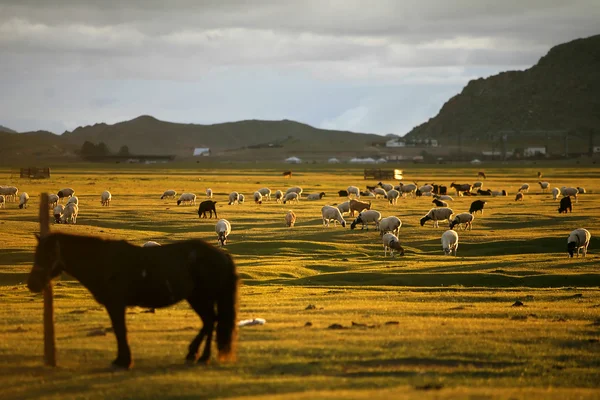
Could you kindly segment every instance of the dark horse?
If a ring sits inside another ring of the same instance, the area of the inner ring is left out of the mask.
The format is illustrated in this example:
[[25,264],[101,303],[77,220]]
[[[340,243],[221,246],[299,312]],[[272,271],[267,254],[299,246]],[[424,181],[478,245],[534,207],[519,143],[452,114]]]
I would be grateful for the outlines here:
[[[234,262],[228,254],[201,240],[188,240],[162,246],[150,247],[135,246],[125,241],[109,240],[93,237],[71,235],[60,233],[53,233],[38,240],[33,267],[28,279],[28,288],[33,292],[41,292],[49,281],[64,271],[75,278],[90,291],[96,300],[105,307],[110,317],[117,341],[118,353],[112,365],[129,369],[133,364],[127,337],[125,312],[127,305],[153,308],[166,307],[185,299],[202,320],[204,326],[190,344],[186,360],[190,362],[208,362],[210,358],[212,334],[216,323],[216,340],[220,360],[235,359],[235,347],[237,339],[238,276]],[[206,336],[206,342],[202,355],[198,358],[199,347]]]

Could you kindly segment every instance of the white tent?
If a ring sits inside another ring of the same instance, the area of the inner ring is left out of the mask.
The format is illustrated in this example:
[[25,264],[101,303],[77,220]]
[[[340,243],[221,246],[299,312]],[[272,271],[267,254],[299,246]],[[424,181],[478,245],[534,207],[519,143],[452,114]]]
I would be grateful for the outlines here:
[[329,162],[327,163],[334,164],[340,163],[340,160],[334,157],[335,158],[331,158],[327,161]]
[[300,158],[296,157],[293,156],[286,159],[285,160],[286,163],[297,164],[299,164],[303,161]]
[[371,164],[375,164],[377,162],[372,158],[360,158],[356,157],[354,158],[353,158],[348,162],[353,163]]
[[193,152],[193,156],[198,156],[203,155],[201,156],[206,156],[210,155],[210,148],[195,148]]
[[380,158],[376,160],[377,165],[378,164],[387,163],[387,160],[384,158]]

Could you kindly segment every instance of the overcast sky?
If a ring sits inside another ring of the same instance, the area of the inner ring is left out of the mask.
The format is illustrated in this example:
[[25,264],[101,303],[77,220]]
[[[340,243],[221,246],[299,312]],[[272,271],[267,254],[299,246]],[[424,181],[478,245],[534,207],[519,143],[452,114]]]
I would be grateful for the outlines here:
[[444,101],[458,93],[470,79],[489,76],[502,71],[529,68],[554,45],[600,33],[600,0],[389,0],[296,0],[132,1],[0,0],[0,124],[19,131],[43,129],[57,133],[98,122],[114,123],[147,114],[169,121],[205,124],[250,119],[292,119],[318,127],[380,134],[395,133],[401,135],[437,114]]

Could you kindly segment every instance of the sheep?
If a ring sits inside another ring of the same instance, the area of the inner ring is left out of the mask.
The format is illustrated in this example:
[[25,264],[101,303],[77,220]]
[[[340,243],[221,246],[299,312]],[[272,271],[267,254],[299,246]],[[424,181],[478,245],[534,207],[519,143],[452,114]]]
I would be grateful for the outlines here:
[[448,201],[453,201],[454,199],[449,195],[435,195],[434,197],[439,200]]
[[54,194],[49,194],[48,197],[48,204],[49,208],[53,208],[56,206],[57,206],[59,199],[58,195]]
[[72,196],[72,198],[71,196],[67,202],[67,205],[71,203],[77,204],[78,206],[78,197],[76,196]]
[[110,206],[110,204],[112,197],[111,193],[108,191],[103,191],[101,195],[101,205],[104,206]]
[[468,184],[457,184],[453,182],[450,186],[456,190],[456,195],[459,196],[464,192],[470,192],[472,188],[472,185]]
[[376,198],[382,197],[387,199],[387,192],[382,188],[374,188],[372,191]]
[[71,188],[65,188],[60,190],[59,190],[57,194],[60,200],[61,200],[66,197],[70,198],[71,197],[73,196],[75,191]]
[[256,204],[262,204],[262,195],[259,191],[255,191],[253,195],[253,198]]
[[382,241],[384,249],[384,257],[387,257],[387,252],[389,249],[391,257],[395,258],[394,253],[396,249],[402,257],[404,254],[404,250],[399,241],[397,237],[392,233],[385,233],[382,237]]
[[373,192],[377,187],[378,186],[372,186],[366,185],[366,190],[369,191]]
[[303,190],[301,187],[295,186],[297,187],[292,187],[287,189],[285,193],[286,195],[293,192],[298,194],[300,196],[302,194]]
[[61,204],[57,204],[53,209],[53,215],[55,219],[55,223],[56,223],[60,224],[61,222],[65,207]]
[[438,207],[448,207],[448,204],[445,202],[438,199],[434,198],[432,202],[434,204]]
[[325,196],[325,194],[324,192],[320,192],[320,193],[309,194],[307,197],[307,200],[318,200]]
[[297,204],[299,201],[299,194],[295,192],[290,192],[285,195],[283,202],[283,204],[287,204],[285,203],[290,202],[295,201]]
[[208,218],[212,218],[213,213],[214,211],[215,217],[215,218],[219,218],[218,217],[216,209],[216,203],[218,202],[211,200],[206,200],[201,202],[199,206],[198,211],[199,218],[207,218],[206,213],[206,211],[210,213]]
[[208,199],[212,199],[213,197],[213,192],[211,188],[207,188],[206,191],[206,196]]
[[271,199],[271,189],[270,189],[266,187],[256,190],[262,195],[264,201],[270,201]]
[[530,185],[526,183],[524,184],[522,184],[520,188],[517,190],[520,192],[528,192],[528,191],[530,187]]
[[277,203],[279,203],[283,201],[283,194],[280,189],[275,192],[275,198]]
[[235,191],[229,194],[229,200],[228,205],[239,204],[239,193]]
[[238,193],[238,204],[243,204],[245,202],[245,198],[244,194],[240,193]]
[[157,242],[153,241],[148,241],[142,245],[143,248],[152,247],[158,247],[162,246]]
[[358,223],[362,223],[362,227],[361,230],[366,227],[368,232],[368,223],[373,222],[375,226],[376,230],[379,230],[379,222],[381,219],[381,213],[375,210],[367,210],[359,213],[357,217],[351,224],[351,230],[355,229],[355,228]]
[[584,194],[586,193],[586,189],[582,187],[577,187],[578,193],[580,194]]
[[495,197],[502,196],[507,196],[507,194],[506,190],[496,190],[491,192],[491,195]]
[[486,175],[485,172],[481,171],[479,171],[477,176],[478,178],[480,177],[484,179],[486,179]]
[[218,242],[221,246],[225,246],[227,242],[227,238],[228,236],[231,232],[231,225],[229,221],[225,219],[221,219],[216,223],[215,227],[215,231],[217,234],[218,238]]
[[472,228],[472,223],[474,219],[474,215],[470,213],[462,213],[455,215],[451,222],[449,222],[449,228],[452,229],[458,224],[459,228],[462,226],[463,230],[467,230],[467,227],[470,231]]
[[178,206],[183,203],[184,204],[195,205],[196,197],[196,195],[192,193],[183,193],[179,198],[177,201]]
[[441,238],[442,248],[445,255],[451,255],[456,256],[458,247],[458,234],[453,230],[447,230],[442,234]]
[[296,221],[296,217],[295,213],[291,210],[290,210],[286,213],[285,218],[287,228],[288,227],[293,227]]
[[570,258],[572,258],[576,249],[577,253],[577,257],[579,257],[580,249],[584,250],[583,251],[583,257],[586,257],[588,247],[591,239],[591,235],[589,231],[583,228],[579,228],[572,231],[569,236],[567,242],[567,250]]
[[482,215],[483,213],[483,209],[485,205],[488,202],[481,200],[477,200],[473,202],[472,201],[469,211],[469,213],[473,214],[478,211],[480,211]]
[[349,206],[350,215],[353,216],[355,211],[359,213],[365,209],[369,210],[371,206],[371,202],[362,202],[358,200],[352,198],[349,202]]
[[291,178],[292,176],[292,171],[284,171],[282,174],[284,178]]
[[175,190],[166,190],[160,198],[161,199],[169,198],[174,199],[177,193]]
[[471,191],[474,191],[476,189],[482,189],[483,185],[483,182],[479,181],[476,181],[472,186]]
[[433,193],[437,195],[446,195],[447,193],[447,187],[443,185],[440,185],[432,184],[433,188]]
[[549,182],[544,182],[538,181],[538,185],[539,184],[543,194],[544,194],[549,187]]
[[537,174],[538,179],[541,179],[542,177],[542,172],[538,171]]
[[349,195],[347,190],[339,190],[338,193],[339,197],[348,197]]
[[523,193],[519,192],[520,193],[517,193],[515,197],[515,201],[522,201],[524,200],[524,196]]
[[432,208],[424,217],[419,220],[422,227],[429,220],[433,220],[433,227],[438,227],[438,222],[440,221],[449,220],[452,214],[453,214],[453,210],[447,207],[442,207],[438,208]]
[[5,208],[5,204],[6,202],[5,197],[4,195],[0,195],[0,208]]
[[567,211],[572,212],[572,204],[570,196],[565,196],[567,197],[563,197],[560,201],[560,205],[558,209],[559,214],[564,212],[566,215]]
[[483,196],[492,196],[492,192],[493,193],[491,189],[484,190],[478,189],[477,194]]
[[11,201],[12,202],[16,201],[16,197],[18,193],[18,189],[16,187],[12,186],[0,186],[0,195],[4,195],[5,197],[5,202]]
[[349,186],[347,189],[348,194],[349,198],[351,195],[354,195],[357,199],[360,198],[360,191],[358,187],[354,186]]
[[360,192],[361,197],[371,197],[375,198],[376,197],[375,194],[369,191],[364,191]]
[[433,191],[433,185],[427,184],[424,185],[418,188],[417,193],[419,195],[426,195],[424,196],[430,195]]
[[560,195],[560,191],[557,187],[553,188],[551,192],[553,197],[553,200],[557,200],[559,193]]
[[391,190],[387,192],[387,198],[390,204],[395,205],[393,204],[397,204],[397,201],[400,196],[400,192],[399,191],[395,189],[391,189]]
[[568,196],[572,196],[575,198],[576,204],[578,201],[578,194],[579,192],[577,188],[573,187],[564,187],[564,185],[561,189],[561,195],[564,197]]
[[27,208],[27,204],[29,199],[29,197],[28,193],[24,192],[22,192],[20,196],[19,209]]
[[334,220],[334,227],[337,221],[340,223],[342,227],[346,227],[346,222],[342,216],[340,210],[336,207],[326,205],[321,208],[323,223],[323,225],[329,227],[330,225],[330,220]]
[[383,218],[379,221],[379,227],[380,235],[382,236],[386,233],[390,232],[398,236],[400,228],[402,224],[401,220],[395,216],[391,216]]
[[378,185],[387,192],[388,192],[393,189],[394,189],[393,185],[385,183],[379,182]]
[[400,189],[399,191],[404,198],[407,194],[411,194],[412,197],[415,197],[415,192],[417,189],[417,185],[415,184],[403,184],[402,182],[399,183]]
[[78,215],[78,205],[75,203],[68,203],[65,207],[63,212],[62,219],[62,223],[69,223],[76,224],[76,220]]
[[345,201],[345,202],[338,204],[337,207],[342,215],[350,212],[350,201]]

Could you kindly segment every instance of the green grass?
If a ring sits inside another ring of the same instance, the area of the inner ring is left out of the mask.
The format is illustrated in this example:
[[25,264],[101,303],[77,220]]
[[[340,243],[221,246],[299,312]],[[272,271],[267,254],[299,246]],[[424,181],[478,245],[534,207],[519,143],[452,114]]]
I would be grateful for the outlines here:
[[[36,181],[13,179],[9,171],[0,169],[0,184],[14,184],[31,195],[31,207],[20,211],[13,202],[0,211],[0,381],[2,399],[149,398],[191,399],[224,397],[305,399],[324,398],[597,398],[600,394],[600,278],[598,250],[600,170],[584,167],[487,167],[485,187],[509,190],[509,196],[489,198],[483,215],[477,214],[471,231],[461,232],[457,258],[443,256],[439,237],[446,228],[420,227],[418,221],[431,207],[431,198],[406,199],[391,207],[385,200],[373,200],[373,208],[403,220],[400,237],[406,256],[385,259],[378,232],[322,227],[320,207],[338,202],[337,191],[351,185],[365,186],[360,167],[307,165],[295,167],[293,179],[282,179],[280,167],[268,165],[174,165],[165,170],[164,166],[86,165],[54,168],[51,180]],[[165,189],[194,192],[203,200],[205,187],[214,189],[219,217],[229,219],[233,228],[226,250],[233,255],[242,278],[240,319],[263,317],[267,325],[240,328],[238,363],[188,367],[182,362],[188,345],[201,323],[185,302],[150,314],[134,307],[128,314],[130,341],[136,365],[132,371],[114,372],[107,367],[117,351],[113,335],[88,336],[111,326],[107,314],[77,282],[64,275],[54,288],[59,368],[42,367],[41,296],[30,293],[24,284],[32,264],[40,192],[54,192],[63,187],[73,187],[81,203],[77,225],[52,225],[51,230],[124,239],[140,245],[149,239],[164,243],[191,238],[203,238],[216,245],[215,220],[198,219],[195,207],[176,207],[175,201],[158,199]],[[295,184],[303,187],[305,193],[327,192],[323,200],[290,205],[270,203],[227,206],[227,195],[235,189],[249,197],[257,188],[285,189]],[[478,168],[409,166],[404,180],[435,183],[474,182]],[[558,202],[540,193],[536,173],[541,168],[552,187],[584,186],[587,190],[569,215],[557,214]],[[580,226],[591,230],[593,237],[587,258],[567,259],[566,246],[567,233]],[[524,202],[514,203],[515,190],[526,181],[532,186]],[[473,198],[455,198],[451,205],[455,212],[467,211]],[[283,225],[286,210],[293,208],[299,219],[292,230]],[[114,196],[111,208],[100,207],[100,193],[108,188]],[[345,329],[327,329],[332,324],[341,324]],[[526,306],[511,306],[518,299]]]

